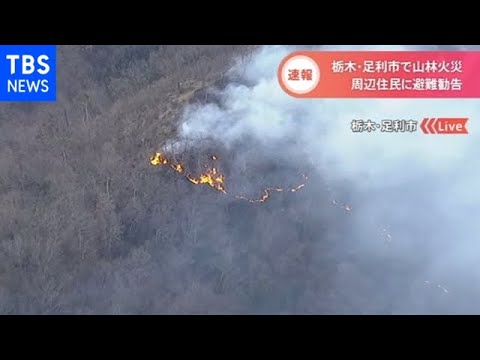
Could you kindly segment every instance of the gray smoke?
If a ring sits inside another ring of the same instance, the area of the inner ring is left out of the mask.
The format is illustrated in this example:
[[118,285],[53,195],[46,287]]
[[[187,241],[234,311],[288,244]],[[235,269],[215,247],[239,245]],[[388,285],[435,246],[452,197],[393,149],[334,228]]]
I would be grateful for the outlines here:
[[[372,291],[372,302],[358,311],[375,312],[377,305],[388,303],[390,313],[480,313],[480,292],[477,285],[480,277],[479,213],[478,208],[480,193],[477,189],[480,178],[480,130],[478,124],[480,117],[480,103],[476,100],[428,100],[424,99],[348,100],[296,99],[285,94],[278,85],[276,74],[279,63],[289,52],[310,47],[264,46],[248,62],[240,63],[232,69],[231,76],[237,80],[218,92],[219,102],[190,106],[185,113],[180,135],[186,138],[209,136],[231,149],[248,137],[266,146],[275,145],[278,156],[287,157],[293,146],[306,155],[305,160],[312,164],[328,183],[333,196],[352,204],[351,227],[348,231],[348,238],[337,245],[343,252],[355,254],[362,264],[355,269],[340,266],[335,284],[353,295],[357,286],[355,273],[361,270],[367,275],[378,280],[378,289]],[[468,127],[470,134],[465,136],[428,136],[421,133],[353,133],[350,128],[351,119],[412,118],[421,121],[424,117],[469,117]],[[442,48],[436,46],[322,46],[315,48],[329,50],[428,50]],[[294,139],[295,146],[286,142]],[[382,264],[388,264],[386,272]]]

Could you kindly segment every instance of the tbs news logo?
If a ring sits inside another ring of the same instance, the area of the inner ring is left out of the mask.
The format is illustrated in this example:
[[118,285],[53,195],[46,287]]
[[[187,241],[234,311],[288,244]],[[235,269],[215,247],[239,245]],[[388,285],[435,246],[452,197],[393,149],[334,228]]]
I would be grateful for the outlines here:
[[56,101],[56,45],[0,45],[0,101],[27,101],[31,102],[38,101]]

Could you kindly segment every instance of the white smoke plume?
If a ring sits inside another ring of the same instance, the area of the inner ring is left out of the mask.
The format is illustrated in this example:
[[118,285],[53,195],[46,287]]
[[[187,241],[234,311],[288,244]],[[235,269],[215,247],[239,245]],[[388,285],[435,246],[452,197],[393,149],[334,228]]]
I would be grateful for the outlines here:
[[[293,98],[284,93],[278,84],[276,74],[279,63],[291,51],[311,48],[295,46],[264,46],[246,63],[238,64],[231,73],[242,78],[241,84],[233,83],[222,90],[220,104],[206,104],[193,106],[187,109],[180,135],[187,137],[207,135],[228,146],[245,136],[252,136],[265,143],[271,142],[280,143],[285,139],[295,137],[298,143],[338,195],[347,197],[353,208],[351,215],[354,219],[348,243],[349,249],[363,259],[372,276],[382,271],[373,264],[388,263],[411,264],[410,272],[403,277],[382,279],[387,283],[379,290],[390,294],[378,295],[395,297],[394,313],[480,313],[480,292],[477,285],[480,278],[480,219],[479,215],[480,193],[477,189],[480,179],[480,102],[473,100],[390,99],[386,100],[346,99],[330,100]],[[468,117],[469,135],[425,135],[419,131],[415,133],[353,133],[350,128],[351,119],[411,118],[420,121],[425,117],[450,117]],[[436,46],[318,46],[317,50],[433,50]],[[338,285],[348,287],[354,279],[339,272]],[[388,241],[380,236],[382,231],[389,233]],[[376,311],[373,304],[367,311]]]

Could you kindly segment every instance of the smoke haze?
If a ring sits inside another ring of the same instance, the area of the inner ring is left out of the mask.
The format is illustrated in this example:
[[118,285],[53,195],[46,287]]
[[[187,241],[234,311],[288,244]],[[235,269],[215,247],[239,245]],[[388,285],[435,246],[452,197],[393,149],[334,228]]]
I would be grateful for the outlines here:
[[[361,304],[356,302],[353,312],[382,313],[459,313],[480,312],[478,282],[480,274],[479,217],[478,207],[480,195],[476,187],[480,179],[480,143],[478,121],[480,117],[480,106],[477,100],[439,100],[411,99],[373,100],[359,99],[347,100],[295,99],[284,93],[277,82],[276,73],[280,61],[291,51],[308,49],[312,47],[265,46],[248,60],[237,64],[231,72],[232,83],[217,92],[215,103],[191,105],[186,109],[180,131],[181,138],[208,136],[236,153],[235,161],[251,163],[259,157],[285,161],[293,168],[299,168],[299,164],[313,168],[316,174],[308,185],[308,196],[314,199],[323,199],[325,193],[331,198],[352,205],[352,211],[347,214],[340,212],[335,218],[349,216],[343,238],[336,240],[332,254],[336,258],[338,267],[333,286],[346,298],[354,299],[356,291],[362,286],[359,274],[371,279],[374,285],[367,285],[368,300]],[[426,136],[419,131],[414,133],[353,133],[349,125],[353,119],[412,119],[420,121],[425,117],[450,117],[469,117],[467,136]],[[436,46],[321,46],[318,50],[433,50]],[[355,257],[355,268],[342,260]],[[317,200],[317,209],[323,208],[322,200]]]
[[[309,49],[348,50],[464,49],[464,46],[353,46],[119,45],[57,46],[57,102],[47,103],[4,103],[0,108],[0,314],[357,314],[480,313],[480,261],[478,241],[479,126],[480,104],[473,100],[349,100],[295,99],[282,92],[276,77],[279,62],[292,51]],[[416,133],[353,133],[350,128],[352,119],[412,118],[437,117],[469,117],[467,136],[445,136]],[[198,180],[206,172],[224,180],[225,193]],[[273,191],[264,203],[244,201],[264,197],[266,188],[300,189],[296,191]],[[149,161],[157,151],[167,159],[167,164]]]

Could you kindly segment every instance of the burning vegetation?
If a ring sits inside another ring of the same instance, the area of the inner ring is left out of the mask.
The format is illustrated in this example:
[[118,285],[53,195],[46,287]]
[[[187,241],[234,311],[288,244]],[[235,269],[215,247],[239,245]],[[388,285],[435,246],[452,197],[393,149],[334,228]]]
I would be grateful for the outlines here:
[[[207,165],[203,165],[207,170],[195,177],[192,174],[185,172],[183,164],[174,163],[161,153],[158,152],[151,156],[150,161],[151,165],[156,166],[166,166],[178,173],[184,175],[192,184],[199,185],[207,185],[227,195],[227,191],[225,186],[226,178],[217,167],[210,167]],[[270,187],[263,190],[263,194],[259,199],[251,198],[241,195],[232,195],[237,199],[246,201],[250,203],[263,203],[269,199],[272,192],[288,192],[293,193],[298,191],[304,187],[306,183],[302,183],[292,188],[274,187]],[[211,160],[218,160],[217,155],[212,155]],[[304,175],[304,180],[308,180],[308,177]]]

